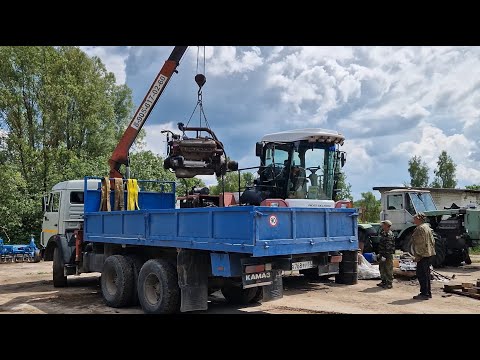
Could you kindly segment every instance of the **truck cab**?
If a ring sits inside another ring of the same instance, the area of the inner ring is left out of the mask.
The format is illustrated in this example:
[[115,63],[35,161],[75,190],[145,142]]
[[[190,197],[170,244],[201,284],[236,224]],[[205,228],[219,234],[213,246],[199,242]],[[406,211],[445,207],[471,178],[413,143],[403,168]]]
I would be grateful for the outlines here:
[[433,211],[437,210],[431,194],[428,190],[404,189],[393,189],[382,194],[381,201],[382,210],[380,214],[380,220],[390,220],[392,224],[391,230],[401,236],[404,231],[414,226],[413,217],[416,213],[421,212]]
[[[55,237],[59,235],[64,235],[69,240],[75,230],[79,228],[83,222],[84,204],[84,180],[69,180],[54,185],[51,191],[43,197],[43,211],[42,230],[40,238],[41,251],[42,251],[44,260],[49,261],[53,260],[53,253],[55,246]],[[89,180],[88,185],[88,189],[97,189],[99,185],[99,180]]]

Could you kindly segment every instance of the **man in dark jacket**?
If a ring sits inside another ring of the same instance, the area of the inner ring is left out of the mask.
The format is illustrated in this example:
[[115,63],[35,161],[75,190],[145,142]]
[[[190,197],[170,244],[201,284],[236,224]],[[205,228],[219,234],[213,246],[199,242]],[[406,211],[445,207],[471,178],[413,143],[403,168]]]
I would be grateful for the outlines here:
[[393,233],[390,229],[392,224],[390,220],[385,220],[381,222],[382,224],[382,229],[380,232],[381,239],[378,248],[378,255],[379,267],[381,278],[381,282],[376,285],[387,289],[391,289],[393,280],[393,255],[395,252],[395,238]]

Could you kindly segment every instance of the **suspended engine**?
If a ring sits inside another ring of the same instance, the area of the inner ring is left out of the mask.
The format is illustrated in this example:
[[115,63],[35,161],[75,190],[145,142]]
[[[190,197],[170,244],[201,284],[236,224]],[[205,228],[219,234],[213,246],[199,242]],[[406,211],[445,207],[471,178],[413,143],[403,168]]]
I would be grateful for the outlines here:
[[[217,138],[215,134],[211,129],[204,127],[185,127],[183,123],[178,123],[178,128],[183,134],[179,135],[167,130],[162,131],[162,133],[167,133],[167,140],[168,144],[167,153],[167,157],[164,161],[164,168],[174,171],[177,178],[192,178],[197,175],[211,175],[215,174],[218,177],[226,174],[227,169],[233,171],[238,170],[238,163],[234,161],[227,162],[223,145]],[[188,131],[192,131],[196,132],[196,136],[191,138],[184,134]],[[200,132],[205,132],[211,136],[200,136]]]

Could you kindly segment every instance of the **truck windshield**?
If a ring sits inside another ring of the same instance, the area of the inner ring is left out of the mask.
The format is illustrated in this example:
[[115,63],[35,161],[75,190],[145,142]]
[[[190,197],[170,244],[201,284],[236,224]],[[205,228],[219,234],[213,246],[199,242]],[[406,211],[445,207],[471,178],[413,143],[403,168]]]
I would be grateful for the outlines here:
[[417,213],[419,212],[423,212],[428,211],[437,210],[430,193],[411,193],[407,194],[409,195],[412,201],[414,206]]

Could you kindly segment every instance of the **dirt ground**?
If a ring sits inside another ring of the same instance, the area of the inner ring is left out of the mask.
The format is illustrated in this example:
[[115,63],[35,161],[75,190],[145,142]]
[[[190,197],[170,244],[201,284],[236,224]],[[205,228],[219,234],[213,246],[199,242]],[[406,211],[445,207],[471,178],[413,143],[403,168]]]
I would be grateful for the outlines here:
[[[292,276],[284,278],[284,298],[261,304],[255,304],[245,307],[228,305],[219,291],[210,297],[208,311],[199,313],[220,313],[224,314],[245,313],[292,314],[313,313],[378,314],[422,314],[426,313],[441,314],[480,313],[480,300],[458,295],[447,294],[442,291],[444,284],[459,284],[463,282],[476,282],[480,277],[480,256],[472,256],[473,264],[456,268],[442,268],[439,272],[450,277],[455,273],[455,278],[448,282],[432,281],[433,299],[426,301],[413,300],[412,296],[419,293],[418,281],[396,276],[393,289],[387,290],[377,287],[378,280],[359,280],[358,284],[349,286],[334,283],[333,278],[328,280],[313,282],[305,280],[302,276]],[[68,287],[59,289],[54,288],[52,282],[52,262],[42,262],[36,263],[0,263],[0,313],[95,314],[139,314],[143,313],[140,307],[116,309],[104,305],[99,284],[99,274],[83,274],[79,276],[68,276]]]

